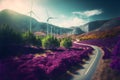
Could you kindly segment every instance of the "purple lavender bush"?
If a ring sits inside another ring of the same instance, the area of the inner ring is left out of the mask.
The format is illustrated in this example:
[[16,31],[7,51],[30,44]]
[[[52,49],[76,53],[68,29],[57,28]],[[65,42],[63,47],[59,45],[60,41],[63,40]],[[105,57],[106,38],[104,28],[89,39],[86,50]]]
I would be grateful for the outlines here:
[[111,55],[115,56],[119,56],[120,58],[120,39],[117,44],[115,46],[113,50],[113,54]]
[[104,47],[102,47],[102,49],[104,52],[103,60],[104,59],[110,59],[112,54],[108,48]]
[[111,50],[112,52],[112,50],[117,42],[119,41],[120,37],[119,36],[115,36],[115,37],[106,38],[100,39],[94,39],[82,41],[80,43],[90,44],[93,45],[101,47],[103,49],[104,53],[103,59],[110,59],[112,55],[113,55],[114,54],[115,56],[116,52],[117,49],[117,51],[120,50],[116,48],[116,49],[115,51],[114,49],[113,54],[112,54]]
[[112,61],[110,65],[111,68],[120,72],[120,39],[116,45],[115,45],[112,56]]
[[112,69],[120,72],[120,58],[115,57],[115,59],[113,59],[110,65],[110,66]]
[[[28,54],[16,57],[12,57],[7,59],[1,60],[2,64],[2,66],[0,62],[0,69],[3,68],[5,69],[1,70],[0,71],[0,80],[52,80],[50,79],[54,80],[58,80],[55,78],[57,78],[66,73],[67,69],[68,71],[71,66],[74,66],[79,63],[79,64],[82,63],[82,60],[89,56],[88,55],[94,50],[91,47],[85,46],[80,45],[80,46],[75,47],[76,45],[75,46],[74,44],[74,48],[70,48],[68,51],[68,49],[64,50],[61,52],[55,51],[51,53],[46,53],[46,56],[37,56],[37,57],[33,54]],[[80,49],[78,48],[80,47]],[[81,49],[82,48],[84,49]],[[3,73],[5,74],[2,74]]]

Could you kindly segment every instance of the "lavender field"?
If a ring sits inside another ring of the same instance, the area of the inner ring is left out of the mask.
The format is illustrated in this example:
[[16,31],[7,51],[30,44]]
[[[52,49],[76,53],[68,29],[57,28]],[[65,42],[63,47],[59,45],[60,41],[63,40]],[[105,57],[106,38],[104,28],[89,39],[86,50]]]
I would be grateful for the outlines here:
[[120,0],[80,0],[0,0],[0,80],[120,80],[120,9],[119,4],[120,6]]
[[94,49],[88,46],[84,46],[75,44],[73,44],[73,47],[69,49],[59,48],[57,51],[49,52],[45,54],[29,54],[18,56],[11,57],[6,59],[1,59],[0,62],[0,80],[42,80],[48,80],[52,79],[53,80],[57,80],[56,77],[59,77],[66,73],[72,66],[76,66],[77,64],[81,64],[83,63],[83,59],[88,59],[90,54],[91,54],[93,50]]
[[115,46],[113,50],[112,61],[110,65],[111,68],[119,72],[120,72],[120,39]]
[[91,44],[92,45],[99,46],[104,52],[104,54],[103,59],[107,59],[111,58],[113,54],[111,53],[113,53],[113,49],[117,43],[120,39],[120,37],[119,36],[115,36],[115,37],[106,38],[98,39],[94,39],[82,41],[79,43]]
[[79,42],[82,43],[94,45],[101,47],[104,47],[112,49],[120,38],[119,36],[114,36],[116,37],[112,37],[108,38],[110,37],[107,38],[97,39],[86,40]]
[[[119,77],[117,76],[115,77],[114,73],[115,74],[119,75],[120,69],[120,36],[116,36],[116,37],[107,38],[99,39],[95,39],[91,40],[81,41],[80,43],[90,44],[93,45],[98,46],[104,51],[103,56],[103,60],[107,60],[110,62],[106,64],[109,64],[108,67],[108,70],[113,72],[113,73],[112,75],[111,73],[111,78],[112,78],[118,79]],[[105,77],[109,76],[109,73],[104,74],[106,73],[104,72],[103,74],[107,75],[103,77]],[[107,68],[107,67],[103,67],[107,70],[106,68]],[[105,66],[105,63],[104,64]]]

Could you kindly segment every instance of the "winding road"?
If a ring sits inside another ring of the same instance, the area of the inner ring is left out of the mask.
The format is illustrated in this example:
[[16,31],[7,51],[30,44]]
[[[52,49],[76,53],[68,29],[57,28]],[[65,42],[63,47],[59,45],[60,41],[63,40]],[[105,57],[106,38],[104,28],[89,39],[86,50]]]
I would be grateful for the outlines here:
[[95,55],[91,56],[91,60],[86,62],[88,63],[84,65],[83,64],[84,68],[83,70],[80,70],[76,71],[80,74],[78,75],[74,75],[73,79],[71,80],[91,80],[91,79],[94,74],[94,73],[96,70],[100,60],[102,57],[102,51],[99,47],[91,45],[85,44],[74,42],[76,44],[89,46],[93,48],[94,48],[94,50],[93,54]]

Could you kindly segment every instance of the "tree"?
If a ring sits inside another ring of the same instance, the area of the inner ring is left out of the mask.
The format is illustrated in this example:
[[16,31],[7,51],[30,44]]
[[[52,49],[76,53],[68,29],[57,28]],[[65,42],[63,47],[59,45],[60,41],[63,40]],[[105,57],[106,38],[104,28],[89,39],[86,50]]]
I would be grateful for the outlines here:
[[23,35],[24,43],[27,45],[34,45],[34,44],[36,41],[36,36],[32,33],[28,31],[29,32],[25,32]]
[[52,36],[47,36],[42,40],[42,44],[43,48],[48,49],[55,49],[59,47],[60,45],[60,44],[57,38],[55,38]]
[[22,36],[19,32],[17,32],[11,28],[7,25],[3,25],[1,26],[0,27],[0,57],[4,57],[7,56],[12,55],[14,54],[10,52],[11,49],[15,47],[19,46],[23,43]]
[[62,40],[60,44],[62,46],[60,47],[69,48],[72,46],[72,40],[70,38],[66,38]]
[[0,44],[4,44],[4,46],[8,46],[9,45],[10,46],[22,43],[22,38],[21,34],[17,32],[11,28],[7,25],[4,25],[0,26]]
[[34,44],[39,47],[43,46],[42,45],[42,37],[38,36],[36,36],[36,40]]

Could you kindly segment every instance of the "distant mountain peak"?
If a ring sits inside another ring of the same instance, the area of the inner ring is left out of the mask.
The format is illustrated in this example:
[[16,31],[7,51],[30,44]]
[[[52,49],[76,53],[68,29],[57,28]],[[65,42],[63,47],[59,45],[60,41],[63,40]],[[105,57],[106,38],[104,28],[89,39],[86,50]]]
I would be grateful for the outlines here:
[[4,9],[1,11],[5,12],[9,12],[14,10],[8,9]]
[[5,9],[0,12],[7,13],[17,13],[17,12],[9,9]]
[[3,9],[5,10],[1,10],[0,13],[1,14],[9,16],[24,16],[26,15],[22,14],[10,9]]

